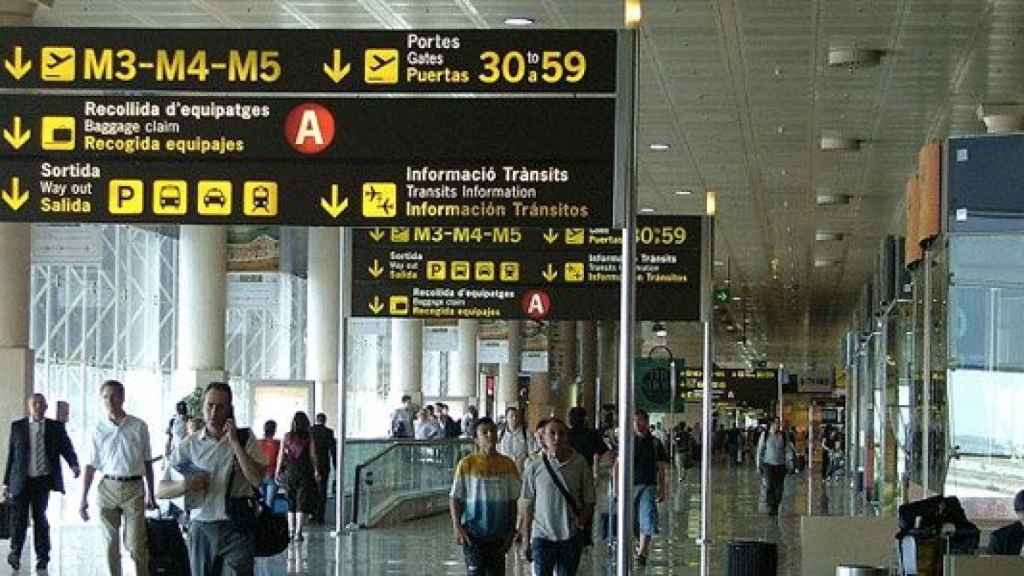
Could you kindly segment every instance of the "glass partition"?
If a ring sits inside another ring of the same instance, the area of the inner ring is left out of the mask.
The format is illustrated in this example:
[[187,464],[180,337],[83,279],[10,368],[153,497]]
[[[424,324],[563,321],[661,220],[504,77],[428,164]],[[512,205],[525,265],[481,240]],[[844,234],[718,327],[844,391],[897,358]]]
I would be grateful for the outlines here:
[[946,384],[947,352],[947,342],[943,335],[947,334],[947,320],[948,276],[947,255],[944,249],[940,248],[929,252],[931,267],[930,320],[932,325],[928,328],[930,340],[931,415],[929,432],[930,468],[928,490],[934,494],[942,493],[948,465],[949,439],[947,433],[949,404]]
[[974,508],[980,515],[994,517],[1009,516],[1012,496],[1024,483],[1024,422],[1017,410],[1024,402],[1024,304],[1024,238],[1017,236],[956,236],[950,240],[951,277],[949,319],[949,390],[951,443],[961,456],[952,462],[945,486],[949,493],[973,500]]
[[358,460],[358,464],[353,469],[354,478],[353,487],[356,491],[353,495],[352,521],[359,526],[372,527],[382,520],[385,515],[406,499],[415,496],[428,496],[432,494],[447,494],[451,487],[455,466],[461,458],[472,451],[473,444],[472,440],[446,440],[442,441],[425,441],[391,442],[371,458]]

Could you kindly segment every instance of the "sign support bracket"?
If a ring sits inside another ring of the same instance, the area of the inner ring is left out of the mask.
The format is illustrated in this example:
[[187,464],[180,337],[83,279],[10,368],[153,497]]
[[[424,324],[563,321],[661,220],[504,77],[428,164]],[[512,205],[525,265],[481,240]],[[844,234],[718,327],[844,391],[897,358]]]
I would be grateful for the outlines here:
[[634,434],[632,425],[635,387],[633,368],[635,344],[636,243],[637,177],[636,121],[638,117],[639,57],[639,35],[636,30],[626,30],[619,33],[618,71],[620,75],[616,133],[621,135],[617,141],[616,153],[617,159],[616,196],[623,199],[621,286],[618,411],[618,454],[617,465],[619,481],[616,486],[618,524],[616,528],[617,547],[616,554],[618,576],[628,576],[631,572],[633,513],[632,497]]

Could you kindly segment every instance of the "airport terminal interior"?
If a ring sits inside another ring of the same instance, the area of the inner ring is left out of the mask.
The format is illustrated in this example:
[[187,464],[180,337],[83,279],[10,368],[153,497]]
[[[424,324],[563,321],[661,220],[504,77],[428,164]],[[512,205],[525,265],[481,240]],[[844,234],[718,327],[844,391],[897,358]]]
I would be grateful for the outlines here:
[[[45,395],[48,417],[62,422],[83,466],[90,456],[94,429],[108,416],[99,389],[110,378],[125,384],[125,411],[147,422],[158,481],[169,462],[176,406],[204,419],[203,389],[212,381],[230,384],[235,422],[260,436],[271,419],[281,440],[298,412],[324,415],[339,444],[326,482],[326,516],[277,554],[256,559],[256,575],[404,575],[468,573],[448,512],[456,464],[476,449],[475,422],[489,416],[506,434],[508,408],[518,408],[528,428],[579,407],[609,453],[594,460],[593,544],[583,548],[579,573],[720,576],[1024,575],[1021,547],[995,555],[993,532],[1024,517],[1024,400],[1024,3],[1020,0],[0,0],[0,419],[0,454],[11,468],[9,423],[25,417],[32,393]],[[631,408],[644,409],[669,461],[653,544],[644,554],[617,540],[613,453],[633,454]],[[65,489],[48,500],[52,548],[45,574],[107,575],[100,520],[79,517],[83,481],[62,464]],[[776,515],[759,441],[776,417],[788,441]],[[535,574],[518,543],[506,555],[507,574]],[[36,573],[31,526],[18,571],[0,562],[0,573]],[[180,512],[163,499],[153,518]],[[125,550],[123,574],[136,573]],[[415,418],[396,426],[396,410]]]

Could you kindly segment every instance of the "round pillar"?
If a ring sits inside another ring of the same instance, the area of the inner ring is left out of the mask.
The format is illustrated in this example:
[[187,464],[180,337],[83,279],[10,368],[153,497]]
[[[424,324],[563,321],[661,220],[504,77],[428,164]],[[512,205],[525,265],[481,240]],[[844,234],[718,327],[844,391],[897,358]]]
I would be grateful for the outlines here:
[[580,348],[578,373],[581,390],[578,397],[579,405],[586,409],[592,423],[595,422],[596,377],[597,367],[597,331],[596,322],[592,321],[577,322],[577,335]]
[[197,387],[203,387],[211,381],[225,379],[225,339],[227,260],[226,229],[222,226],[180,226],[178,279],[179,303],[177,318],[177,363],[179,392],[187,394]]
[[477,351],[477,339],[479,331],[479,320],[458,320],[458,349],[450,355],[451,369],[448,390],[448,397],[467,398],[467,406],[476,404],[477,400],[478,376]]
[[531,432],[539,421],[556,415],[559,408],[556,402],[556,396],[553,392],[548,373],[540,372],[530,373],[529,396],[529,404],[527,414],[528,418],[527,422]]
[[508,353],[507,362],[499,364],[499,373],[496,394],[496,415],[503,415],[507,407],[519,405],[519,393],[518,378],[520,366],[520,355],[522,343],[520,321],[506,321],[507,331]]
[[422,340],[423,320],[393,319],[391,323],[390,370],[389,405],[392,409],[400,406],[402,396],[407,394],[412,397],[412,403],[417,406],[421,406],[423,401],[422,390]]
[[307,326],[306,379],[315,381],[315,412],[325,412],[329,422],[338,422],[337,405],[338,379],[340,276],[340,228],[309,228],[308,236]]
[[611,321],[600,321],[597,332],[598,348],[600,359],[599,367],[600,405],[617,404],[618,360],[615,323]]

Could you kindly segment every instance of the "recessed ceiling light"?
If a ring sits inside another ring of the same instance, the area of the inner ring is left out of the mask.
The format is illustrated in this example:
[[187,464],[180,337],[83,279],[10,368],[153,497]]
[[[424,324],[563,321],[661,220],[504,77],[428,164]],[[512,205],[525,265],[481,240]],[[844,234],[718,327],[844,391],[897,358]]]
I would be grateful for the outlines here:
[[816,198],[816,202],[818,206],[823,206],[846,205],[850,203],[850,195],[834,194],[819,194]]
[[681,196],[688,196],[692,194],[692,190],[683,189],[675,191],[675,194]]
[[821,231],[817,231],[815,237],[816,241],[822,242],[833,241],[839,241],[843,240],[844,236],[842,233],[828,232]]
[[828,54],[827,62],[829,67],[848,67],[851,71],[861,67],[873,67],[879,64],[883,54],[881,50],[859,49],[842,46],[831,47]]
[[820,139],[820,149],[823,151],[856,151],[860,149],[862,142],[860,139],[835,135],[822,135]]
[[732,299],[732,301],[741,301],[742,299],[742,297],[738,296],[733,296]]
[[653,151],[666,151],[670,149],[672,145],[665,143],[653,143],[649,145],[649,149]]
[[715,266],[724,266],[725,264],[725,262],[720,260],[715,260],[714,263]]
[[504,24],[511,26],[528,26],[534,24],[535,20],[531,18],[527,17],[509,17],[504,20]]
[[642,213],[652,213],[656,211],[652,208],[646,207],[645,208],[641,208],[640,211]]
[[814,267],[819,268],[828,267],[838,265],[840,261],[838,259],[830,258],[818,258],[814,260]]

